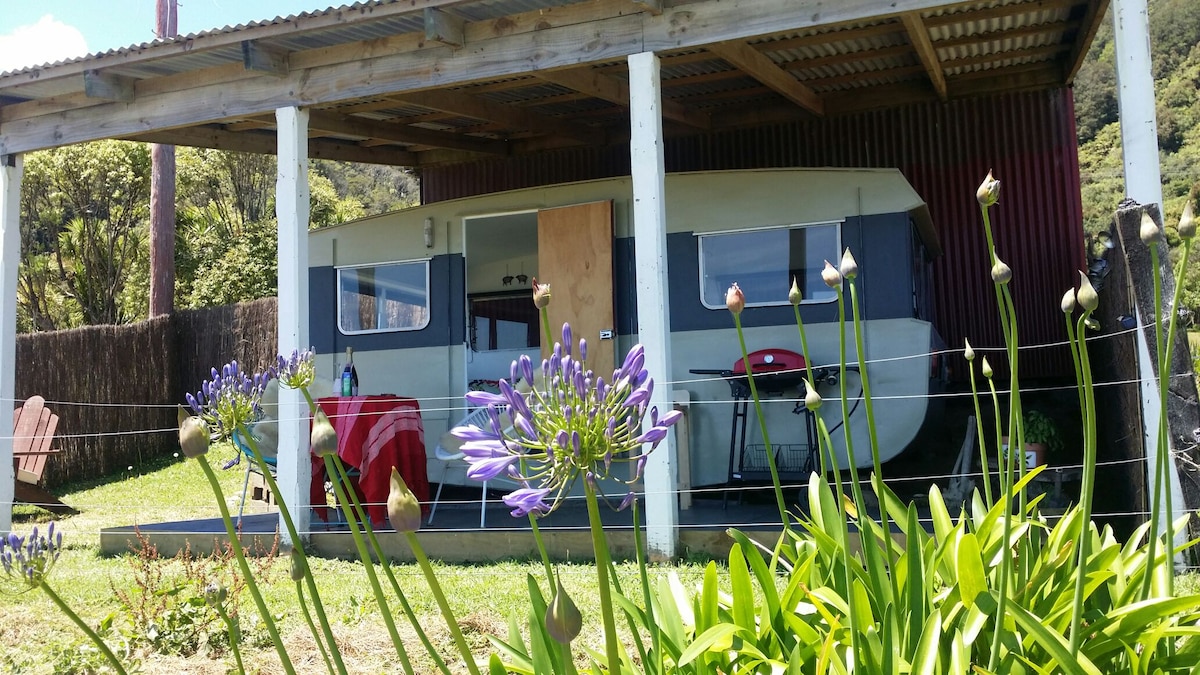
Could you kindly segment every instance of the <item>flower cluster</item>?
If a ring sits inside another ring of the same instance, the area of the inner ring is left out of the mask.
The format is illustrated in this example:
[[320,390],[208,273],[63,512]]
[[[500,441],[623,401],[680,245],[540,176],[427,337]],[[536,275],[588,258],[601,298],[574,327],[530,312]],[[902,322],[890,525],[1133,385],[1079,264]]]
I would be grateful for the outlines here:
[[290,357],[278,356],[276,367],[277,376],[281,384],[292,389],[300,389],[310,387],[315,379],[315,368],[314,364],[315,348],[304,351],[294,350]]
[[259,414],[258,403],[267,384],[275,376],[273,367],[264,373],[251,376],[241,371],[236,361],[232,361],[219,371],[214,367],[211,372],[211,379],[203,383],[201,390],[194,395],[189,392],[186,396],[187,402],[196,415],[204,419],[217,435],[223,437],[233,433],[239,424],[250,423]]
[[56,532],[53,521],[48,527],[45,535],[40,535],[36,525],[28,536],[22,537],[12,532],[5,538],[0,538],[0,567],[6,577],[28,590],[40,587],[58,559],[62,548],[62,532]]
[[[589,482],[610,477],[613,463],[633,464],[626,483],[631,484],[640,477],[649,453],[642,446],[656,447],[682,414],[675,410],[660,416],[656,408],[648,407],[654,384],[644,366],[643,346],[636,345],[608,381],[586,368],[587,342],[579,339],[577,354],[572,351],[571,326],[564,324],[562,342],[555,344],[552,357],[543,361],[536,381],[532,360],[524,355],[512,364],[509,380],[499,380],[500,393],[472,392],[466,396],[472,405],[487,405],[490,421],[486,429],[472,425],[453,428],[450,433],[465,442],[461,448],[470,464],[467,476],[484,482],[505,473],[523,486],[503,498],[515,516],[549,513],[556,508],[581,473]],[[526,383],[540,382],[524,395],[513,385],[522,380]],[[651,428],[642,432],[646,418]],[[633,497],[628,493],[622,507]]]

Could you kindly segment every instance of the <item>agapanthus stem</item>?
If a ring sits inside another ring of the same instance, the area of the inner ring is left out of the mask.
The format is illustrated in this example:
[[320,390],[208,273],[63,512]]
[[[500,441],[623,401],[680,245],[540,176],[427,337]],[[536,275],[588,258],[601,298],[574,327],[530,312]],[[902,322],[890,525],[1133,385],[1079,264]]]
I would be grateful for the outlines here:
[[341,480],[333,457],[326,455],[324,458],[327,474],[331,476],[338,502],[347,520],[351,534],[379,608],[384,622],[405,672],[409,675],[413,675],[413,670],[403,643],[399,636],[389,607],[375,572],[375,564],[362,536],[354,510]]
[[622,672],[622,667],[615,624],[611,582],[609,578],[610,555],[604,534],[595,488],[590,481],[584,480],[584,487],[596,567],[598,590],[604,629],[608,674],[617,675]]
[[43,581],[39,586],[45,593],[58,607],[69,618],[89,637],[109,662],[117,673],[121,675],[126,675],[126,671],[115,655],[99,635],[71,609],[69,605],[53,591],[49,584]]
[[976,378],[974,369],[972,364],[968,363],[968,370],[976,420],[976,431],[979,444],[979,452],[981,464],[981,477],[983,484],[986,505],[989,509],[994,505],[990,483],[990,472],[983,426]]
[[469,646],[466,642],[453,611],[450,607],[428,558],[425,554],[419,540],[414,532],[404,532],[405,537],[425,578],[463,660],[464,664],[473,675],[478,675],[478,669]]
[[[231,651],[234,655],[238,673],[244,673],[245,670],[240,652],[241,631],[238,625],[219,604],[216,608],[217,613],[226,625],[228,631]],[[325,650],[318,639],[317,643],[323,655],[325,655]],[[308,611],[305,607],[305,616],[308,617]],[[329,665],[328,657],[326,657],[326,664]],[[328,668],[332,673],[332,666]],[[311,625],[311,619],[309,621]]]
[[774,457],[774,449],[771,443],[755,382],[753,374],[753,367],[749,359],[739,313],[733,313],[735,325],[746,373],[747,379],[764,443],[765,452],[781,521],[785,531],[790,529],[789,518],[778,472]]
[[556,585],[553,569],[549,557],[537,520],[537,515],[532,512],[528,514],[529,522],[547,577],[549,593],[553,593]]
[[[1090,555],[1092,510],[1097,454],[1095,424],[1085,426],[1083,467],[1080,494],[1080,535],[1077,543],[1078,553],[1077,575],[1074,592],[1070,636],[1072,653],[1078,650],[1083,638],[1081,623],[1084,610],[1084,590],[1089,570],[1087,562]],[[1094,391],[1084,325],[1091,312],[1085,311],[1078,320],[1077,334],[1082,372],[1084,380],[1085,408],[1087,417],[1092,418],[1095,410]],[[1153,557],[1147,559],[1147,567],[1154,567]],[[1151,542],[1158,536],[1151,529]]]
[[430,640],[423,626],[418,620],[395,576],[379,542],[375,534],[370,520],[353,487],[349,474],[340,463],[335,463],[339,475],[334,479],[340,481],[353,506],[356,515],[381,567],[400,603],[403,611],[418,637],[437,667],[446,675],[450,675],[447,665]]
[[[303,548],[303,542],[291,516],[285,501],[281,496],[276,480],[266,464],[256,442],[245,426],[239,423],[238,427],[239,435],[243,438],[253,454],[253,459],[258,465],[271,493],[277,497],[276,501],[285,527],[296,551],[305,569],[309,569],[306,555]],[[305,581],[320,623],[321,633],[313,632],[314,639],[320,643],[322,636],[331,653],[338,675],[347,675],[347,671],[326,615],[315,581],[310,572],[305,572]],[[310,403],[310,413],[315,411],[315,405],[305,390],[304,395]]]
[[213,490],[226,530],[230,546],[234,553],[240,567],[247,590],[250,592],[262,620],[274,645],[286,673],[294,675],[295,671],[279,634],[273,618],[262,596],[248,563],[235,527],[230,516],[219,482],[205,455],[196,457]]
[[811,371],[813,364],[811,360],[800,310],[798,305],[793,305],[794,313],[798,329],[806,369]]
[[[1006,609],[1008,601],[1008,587],[1012,564],[1012,551],[1010,543],[1012,522],[1012,458],[1014,453],[1012,446],[1014,440],[1010,435],[1008,452],[1004,452],[999,438],[996,439],[1000,463],[1001,479],[1001,492],[997,502],[1003,506],[1003,531],[1001,547],[1001,563],[997,572],[999,576],[998,588],[997,617],[1006,617]],[[996,672],[999,660],[1001,640],[1004,631],[1002,618],[996,624],[989,660],[988,672]],[[998,394],[993,380],[988,377],[988,383],[995,411],[998,437],[1001,433]]]
[[662,652],[661,637],[661,632],[654,618],[653,606],[649,583],[644,545],[641,532],[639,500],[635,499],[632,503],[634,528],[633,533],[639,573],[639,577],[645,610],[647,626],[651,634],[651,647],[657,661],[657,673],[663,673],[664,657]]

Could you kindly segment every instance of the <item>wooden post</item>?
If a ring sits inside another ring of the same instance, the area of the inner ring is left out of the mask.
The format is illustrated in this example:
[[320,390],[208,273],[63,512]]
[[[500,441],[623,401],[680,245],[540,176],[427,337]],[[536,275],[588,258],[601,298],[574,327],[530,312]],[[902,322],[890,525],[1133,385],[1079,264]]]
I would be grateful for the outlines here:
[[[645,366],[656,383],[651,404],[664,413],[673,409],[667,257],[666,236],[664,152],[661,110],[660,61],[653,52],[628,56],[631,130],[630,150],[631,154],[636,283],[639,339],[645,350]],[[652,557],[663,559],[675,558],[678,539],[679,506],[676,496],[676,446],[673,434],[669,434],[649,458],[645,470],[647,526],[647,546]]]
[[[276,109],[278,175],[276,187],[276,209],[278,224],[278,289],[277,312],[279,354],[288,355],[295,349],[304,350],[310,348],[308,314],[309,291],[308,280],[308,226],[310,213],[308,174],[308,111],[293,106]],[[279,402],[279,444],[278,483],[284,500],[289,504],[297,527],[302,534],[309,530],[310,514],[308,509],[311,462],[309,451],[309,411],[300,391],[281,387]],[[284,543],[299,544],[291,541],[281,521],[280,529]]]
[[[174,254],[175,250],[175,232],[176,162],[174,145],[150,144],[152,167],[150,205],[151,214],[150,233],[150,268],[149,317],[172,313],[175,276]],[[177,0],[156,0],[156,34],[159,38],[172,37],[177,34]]]
[[[1126,258],[1130,281],[1135,298],[1142,345],[1146,348],[1139,349],[1143,387],[1146,467],[1151,499],[1159,487],[1155,478],[1157,437],[1159,420],[1158,357],[1154,323],[1153,264],[1149,248],[1139,240],[1139,235],[1143,210],[1162,228],[1162,218],[1157,204],[1143,206],[1133,205],[1118,209],[1116,216],[1117,229]],[[1178,329],[1173,348],[1169,374],[1167,409],[1168,441],[1174,460],[1168,468],[1169,488],[1172,492],[1173,519],[1187,512],[1200,509],[1200,451],[1195,447],[1200,438],[1200,408],[1197,404],[1197,389],[1193,379],[1190,351],[1185,331]],[[1170,306],[1176,285],[1166,243],[1158,242],[1164,309],[1162,318],[1164,331],[1174,308]],[[1200,525],[1194,518],[1191,522],[1191,537],[1200,536]],[[1152,398],[1152,405],[1146,405],[1147,398]]]
[[23,164],[21,155],[2,155],[0,159],[0,536],[11,531],[15,481],[13,458],[13,413],[15,405],[15,353],[16,331],[17,275],[20,256],[20,236],[19,229],[20,193]]

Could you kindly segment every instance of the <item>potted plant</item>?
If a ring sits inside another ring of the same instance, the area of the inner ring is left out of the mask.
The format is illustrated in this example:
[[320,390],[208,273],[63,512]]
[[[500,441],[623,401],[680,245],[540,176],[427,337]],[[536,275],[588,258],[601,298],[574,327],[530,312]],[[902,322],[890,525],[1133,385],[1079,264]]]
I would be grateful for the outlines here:
[[[1063,443],[1055,422],[1046,414],[1036,409],[1029,409],[1023,413],[1023,424],[1025,447],[1025,463],[1027,469],[1046,464],[1050,457],[1060,454],[1063,448]],[[1008,440],[1005,436],[1004,444],[1007,451]]]

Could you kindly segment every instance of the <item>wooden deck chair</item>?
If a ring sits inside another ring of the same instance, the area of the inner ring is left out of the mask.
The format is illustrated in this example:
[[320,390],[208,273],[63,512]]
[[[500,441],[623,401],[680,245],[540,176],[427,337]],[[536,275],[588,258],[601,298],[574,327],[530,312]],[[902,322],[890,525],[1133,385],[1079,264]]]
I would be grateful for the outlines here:
[[66,515],[77,513],[75,509],[67,505],[39,485],[49,456],[58,452],[58,448],[51,448],[60,416],[47,409],[43,397],[34,396],[27,399],[21,407],[14,409],[13,453],[16,479],[14,496],[16,501],[30,503],[57,514]]

